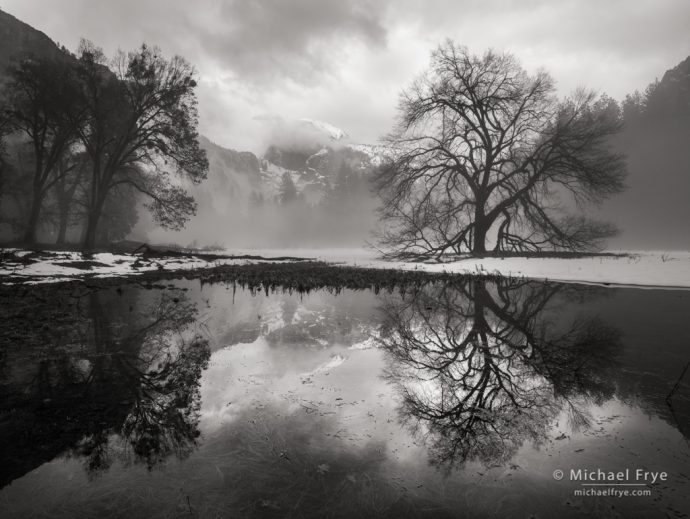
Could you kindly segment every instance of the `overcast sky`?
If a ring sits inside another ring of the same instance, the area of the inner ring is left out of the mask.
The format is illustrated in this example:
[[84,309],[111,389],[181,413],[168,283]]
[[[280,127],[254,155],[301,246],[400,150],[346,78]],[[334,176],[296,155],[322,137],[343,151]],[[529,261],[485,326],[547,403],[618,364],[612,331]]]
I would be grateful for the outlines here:
[[223,146],[261,152],[260,124],[252,119],[257,115],[274,114],[289,119],[306,117],[326,121],[347,131],[355,141],[374,142],[391,128],[399,91],[427,66],[430,51],[448,36],[479,54],[490,47],[515,52],[527,69],[546,68],[555,77],[560,92],[564,94],[581,85],[621,98],[630,91],[641,89],[690,54],[690,1],[686,0],[425,0],[244,0],[230,1],[208,0],[0,0],[0,8],[48,34],[51,38],[73,50],[82,36],[96,42],[111,56],[118,48],[128,50],[144,42],[159,45],[166,55],[181,54],[195,66],[200,74],[199,103],[202,133]]

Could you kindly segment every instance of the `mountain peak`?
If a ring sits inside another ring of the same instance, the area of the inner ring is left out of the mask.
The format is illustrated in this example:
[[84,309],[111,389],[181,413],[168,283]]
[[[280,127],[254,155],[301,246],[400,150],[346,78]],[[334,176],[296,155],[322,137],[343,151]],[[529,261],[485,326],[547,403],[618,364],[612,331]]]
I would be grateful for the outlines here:
[[340,128],[325,122],[306,118],[301,118],[298,122],[306,126],[314,129],[321,133],[325,134],[331,141],[339,141],[348,138],[348,134]]

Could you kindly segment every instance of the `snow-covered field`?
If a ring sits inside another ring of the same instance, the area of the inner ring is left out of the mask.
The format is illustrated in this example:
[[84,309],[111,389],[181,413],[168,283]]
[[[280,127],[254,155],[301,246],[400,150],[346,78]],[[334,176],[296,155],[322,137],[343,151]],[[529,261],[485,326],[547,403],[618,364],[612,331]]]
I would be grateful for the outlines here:
[[633,251],[627,255],[574,258],[470,258],[440,263],[421,263],[383,260],[377,251],[362,249],[235,249],[224,251],[229,255],[248,255],[261,256],[266,259],[244,259],[226,258],[209,261],[194,257],[151,258],[146,260],[140,255],[102,253],[86,258],[75,252],[55,252],[38,257],[34,262],[22,262],[21,258],[31,255],[29,251],[4,249],[6,259],[0,265],[0,282],[9,283],[23,282],[32,283],[52,282],[80,278],[87,276],[99,278],[136,275],[149,271],[181,271],[227,264],[240,265],[271,262],[271,258],[291,256],[322,261],[338,265],[372,268],[414,270],[468,274],[499,274],[507,276],[570,282],[677,288],[690,288],[690,252],[670,251]]

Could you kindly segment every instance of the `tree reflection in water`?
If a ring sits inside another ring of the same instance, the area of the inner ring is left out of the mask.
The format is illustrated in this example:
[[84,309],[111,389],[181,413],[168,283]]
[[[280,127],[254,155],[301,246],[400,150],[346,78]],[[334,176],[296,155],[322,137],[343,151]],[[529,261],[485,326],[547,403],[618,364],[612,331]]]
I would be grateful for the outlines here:
[[[97,292],[88,296],[96,348],[105,348],[106,356],[99,355],[95,377],[121,377],[127,389],[131,404],[118,432],[126,448],[130,447],[136,461],[143,461],[150,468],[172,454],[185,457],[197,443],[200,404],[199,383],[202,372],[207,366],[210,355],[208,341],[197,335],[185,338],[184,333],[195,321],[196,307],[180,293],[172,294],[165,290],[155,302],[145,323],[132,326],[132,320],[114,323],[107,316]],[[93,470],[107,466],[107,457],[102,454],[109,449],[109,442],[99,434],[81,442],[78,451],[89,458],[89,468]],[[99,365],[106,358],[106,366]]]
[[555,419],[565,406],[571,427],[577,428],[587,424],[586,404],[610,398],[615,390],[611,373],[620,344],[620,333],[598,319],[568,315],[566,303],[576,298],[590,298],[596,290],[591,288],[505,279],[492,281],[476,278],[449,285],[429,284],[397,299],[388,299],[383,306],[385,319],[380,340],[389,357],[387,376],[399,390],[402,400],[400,411],[403,420],[428,441],[433,463],[451,465],[474,459],[488,464],[505,463],[526,440],[538,444],[544,440]]
[[183,457],[193,450],[197,441],[200,403],[199,380],[210,359],[209,341],[194,330],[197,308],[180,290],[123,291],[117,290],[92,292],[79,298],[68,297],[36,308],[37,314],[32,318],[58,323],[48,336],[35,337],[27,332],[25,342],[13,349],[15,373],[5,378],[2,401],[13,407],[13,413],[2,429],[2,439],[15,446],[15,452],[3,456],[2,481],[3,485],[66,450],[85,460],[85,466],[91,475],[108,468],[114,459],[146,464],[150,469],[171,455]]

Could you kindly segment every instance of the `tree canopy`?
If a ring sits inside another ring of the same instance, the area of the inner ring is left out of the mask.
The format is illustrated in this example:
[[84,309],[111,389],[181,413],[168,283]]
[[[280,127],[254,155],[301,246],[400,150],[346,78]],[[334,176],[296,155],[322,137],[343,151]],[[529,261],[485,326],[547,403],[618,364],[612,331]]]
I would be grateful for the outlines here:
[[[141,199],[161,226],[179,230],[196,211],[196,204],[186,188],[205,179],[208,168],[206,153],[199,145],[195,70],[179,55],[167,60],[157,48],[144,45],[128,53],[120,52],[112,59],[107,59],[100,48],[83,39],[75,56],[63,50],[56,56],[26,58],[12,66],[3,87],[0,114],[0,180],[3,184],[3,222],[24,233],[24,242],[36,243],[38,226],[45,220],[54,224],[58,243],[64,243],[70,221],[83,220],[83,249],[92,250],[97,242],[124,235],[136,221],[135,205]],[[9,133],[9,151],[5,153],[3,136]],[[12,163],[8,168],[5,159]]]
[[620,114],[590,92],[579,90],[566,99],[557,99],[553,79],[544,70],[529,75],[514,56],[490,51],[479,57],[449,40],[433,52],[430,70],[401,94],[397,126],[386,139],[392,159],[377,177],[377,187],[383,201],[381,213],[385,228],[381,235],[382,243],[396,253],[429,256],[462,252],[485,253],[491,240],[496,252],[536,252],[551,249],[586,250],[596,248],[604,238],[616,232],[611,226],[564,213],[565,201],[568,197],[578,206],[591,202],[597,203],[622,190],[626,170],[623,157],[610,150],[609,139],[621,129]]
[[186,192],[180,180],[185,178],[196,184],[206,177],[208,162],[205,152],[199,146],[197,129],[198,125],[194,70],[183,58],[176,56],[167,61],[158,49],[142,45],[137,51],[118,54],[109,68],[101,50],[84,40],[80,46],[78,72],[81,79],[84,116],[88,122],[81,127],[80,138],[92,162],[89,215],[84,246],[89,249],[94,245],[98,221],[108,193],[117,186],[128,185],[149,198],[148,207],[162,226],[178,229],[195,213],[196,207],[193,199]]

